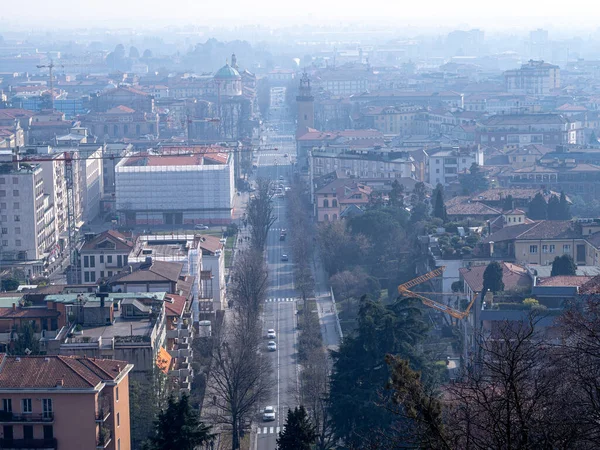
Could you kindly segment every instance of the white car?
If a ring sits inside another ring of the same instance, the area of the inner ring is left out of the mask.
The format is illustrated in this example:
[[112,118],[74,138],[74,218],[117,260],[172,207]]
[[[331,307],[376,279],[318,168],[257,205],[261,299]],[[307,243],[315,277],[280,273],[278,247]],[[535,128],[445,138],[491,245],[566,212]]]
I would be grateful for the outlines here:
[[268,329],[267,332],[267,338],[271,339],[275,339],[276,337],[276,333],[274,329]]
[[277,350],[277,346],[275,342],[276,341],[269,341],[267,345],[268,350],[271,351],[275,351]]
[[275,419],[275,410],[273,406],[267,406],[264,408],[263,415],[263,421],[274,421]]
[[208,230],[209,228],[209,227],[205,225],[199,224],[194,227],[195,230]]

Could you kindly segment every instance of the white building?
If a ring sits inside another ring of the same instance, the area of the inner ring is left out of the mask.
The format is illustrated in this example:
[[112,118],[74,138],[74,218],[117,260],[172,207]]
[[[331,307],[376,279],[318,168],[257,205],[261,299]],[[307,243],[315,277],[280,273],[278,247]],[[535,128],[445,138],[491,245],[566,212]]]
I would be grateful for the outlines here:
[[560,70],[559,66],[539,61],[530,60],[527,64],[522,65],[520,69],[511,70],[504,72],[505,85],[507,92],[511,93],[541,95],[548,95],[553,90],[560,88]]
[[24,261],[39,260],[43,258],[47,247],[54,238],[53,233],[47,233],[46,229],[44,205],[44,186],[41,166],[34,164],[19,164],[15,159],[13,163],[13,152],[3,150],[0,154],[0,206],[1,248],[0,259],[5,263],[12,261]]
[[202,262],[203,270],[212,272],[213,281],[213,310],[225,309],[226,293],[225,267],[224,258],[224,245],[218,237],[207,235],[197,235],[196,238],[199,242],[202,254]]
[[470,148],[468,147],[450,147],[452,148],[441,147],[425,150],[426,158],[426,165],[428,173],[427,177],[427,181],[430,185],[435,186],[439,183],[445,185],[458,180],[458,174],[467,172],[474,162],[483,167],[484,161],[483,150],[478,146]]
[[101,233],[86,241],[79,250],[79,254],[81,271],[81,278],[80,283],[85,284],[95,284],[100,278],[109,278],[118,273],[128,262],[129,255],[134,246],[132,242],[119,232],[113,230],[109,230]]
[[231,222],[235,191],[234,178],[234,157],[226,148],[217,146],[209,147],[189,146],[183,147],[162,148],[159,153],[149,153],[131,154],[117,163],[115,176],[116,192],[116,210],[120,213],[121,224],[136,225],[188,225],[209,223],[214,224],[227,224]]

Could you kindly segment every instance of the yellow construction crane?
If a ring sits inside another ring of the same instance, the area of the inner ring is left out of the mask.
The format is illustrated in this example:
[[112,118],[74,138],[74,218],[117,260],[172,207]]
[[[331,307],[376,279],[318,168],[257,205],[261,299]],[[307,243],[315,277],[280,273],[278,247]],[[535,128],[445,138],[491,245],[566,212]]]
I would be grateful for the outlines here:
[[[471,301],[465,311],[460,311],[438,302],[432,300],[419,293],[410,290],[410,288],[443,274],[446,266],[442,266],[434,270],[398,286],[398,291],[401,296],[413,297],[419,299],[427,306],[442,312],[446,313],[455,318],[461,320],[468,316],[476,298],[476,294],[473,294]],[[440,293],[446,295],[456,295],[456,293]],[[432,294],[441,294],[439,293],[429,293]]]

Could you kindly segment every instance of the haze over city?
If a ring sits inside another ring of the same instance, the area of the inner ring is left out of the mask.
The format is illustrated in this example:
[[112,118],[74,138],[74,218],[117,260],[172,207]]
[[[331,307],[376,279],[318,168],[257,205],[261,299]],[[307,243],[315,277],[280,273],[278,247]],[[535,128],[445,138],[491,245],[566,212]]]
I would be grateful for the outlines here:
[[537,449],[596,450],[600,442],[600,92],[600,6],[586,0],[575,5],[543,2],[365,2],[198,2],[35,0],[0,4],[0,448],[58,450],[387,450],[401,448],[444,450]]

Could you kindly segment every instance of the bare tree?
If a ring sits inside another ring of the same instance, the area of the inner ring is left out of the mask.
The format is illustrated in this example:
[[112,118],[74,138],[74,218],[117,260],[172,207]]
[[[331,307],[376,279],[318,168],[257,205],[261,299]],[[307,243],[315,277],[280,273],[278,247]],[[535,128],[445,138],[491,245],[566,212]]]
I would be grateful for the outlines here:
[[250,418],[258,403],[262,399],[268,394],[270,387],[271,368],[268,359],[260,351],[260,335],[258,323],[253,326],[245,327],[234,324],[228,326],[222,330],[217,331],[212,357],[212,366],[210,376],[210,382],[217,401],[215,416],[211,418],[215,424],[224,424],[231,427],[232,435],[232,450],[239,449],[240,433],[243,429],[245,421]]
[[240,254],[236,260],[232,271],[231,284],[229,289],[230,297],[234,302],[234,306],[239,313],[239,318],[241,325],[247,328],[253,324],[257,323],[260,311],[266,297],[268,285],[268,271],[262,253],[255,249],[248,249]]
[[253,247],[262,253],[264,251],[267,240],[268,233],[276,218],[273,214],[273,199],[274,191],[272,182],[265,179],[258,179],[255,197],[249,201],[247,212],[247,219],[250,226],[251,238],[251,242]]

